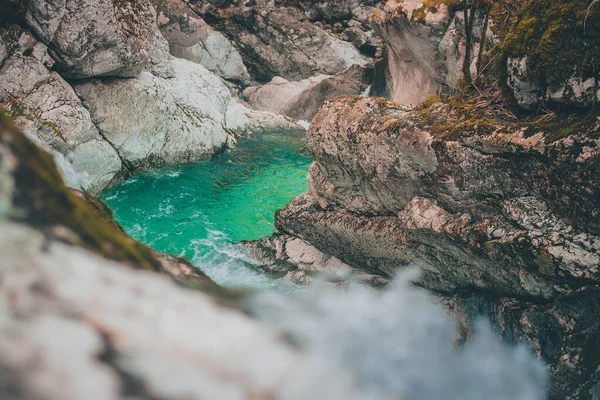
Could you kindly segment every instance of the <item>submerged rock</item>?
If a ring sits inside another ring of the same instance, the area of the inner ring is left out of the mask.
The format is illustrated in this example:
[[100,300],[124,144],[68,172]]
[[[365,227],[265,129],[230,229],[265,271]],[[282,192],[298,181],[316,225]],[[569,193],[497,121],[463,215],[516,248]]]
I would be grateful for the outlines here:
[[[306,139],[315,160],[309,172],[310,191],[298,197],[276,215],[278,234],[248,247],[269,270],[280,270],[292,277],[301,273],[301,281],[310,281],[312,273],[330,270],[329,261],[334,257],[361,274],[373,274],[385,281],[408,265],[418,265],[423,272],[419,284],[446,299],[452,311],[465,321],[465,332],[480,312],[492,316],[499,331],[510,341],[526,339],[553,370],[552,398],[587,397],[598,378],[597,369],[600,359],[590,350],[600,338],[600,324],[585,316],[599,312],[600,298],[596,287],[600,281],[600,214],[596,203],[600,195],[599,181],[595,178],[600,172],[599,118],[593,116],[575,124],[566,138],[556,134],[565,127],[540,127],[530,123],[504,120],[483,111],[475,117],[469,109],[439,103],[412,111],[385,100],[347,97],[328,103],[314,118]],[[307,262],[290,248],[298,240],[304,244],[306,254],[321,254]]]

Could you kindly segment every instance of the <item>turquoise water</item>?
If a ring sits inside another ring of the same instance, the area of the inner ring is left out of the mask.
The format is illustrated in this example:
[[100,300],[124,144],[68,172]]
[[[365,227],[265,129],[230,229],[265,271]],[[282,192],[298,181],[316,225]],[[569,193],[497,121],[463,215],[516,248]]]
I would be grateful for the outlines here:
[[274,133],[242,138],[236,148],[219,156],[212,161],[162,169],[134,177],[123,184],[104,193],[102,197],[114,212],[115,218],[130,235],[158,250],[189,259],[218,283],[225,286],[261,289],[279,288],[285,283],[270,279],[254,269],[252,261],[237,242],[258,239],[271,234],[274,230],[273,222],[275,212],[284,206],[295,196],[307,190],[306,176],[311,159],[307,152],[303,135]]

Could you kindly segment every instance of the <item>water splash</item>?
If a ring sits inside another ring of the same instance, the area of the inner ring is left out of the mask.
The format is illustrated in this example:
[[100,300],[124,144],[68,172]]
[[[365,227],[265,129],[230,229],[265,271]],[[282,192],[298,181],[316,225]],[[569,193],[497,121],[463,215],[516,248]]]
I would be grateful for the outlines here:
[[308,289],[291,294],[269,293],[257,295],[253,303],[254,312],[288,334],[308,352],[314,364],[322,369],[347,369],[361,388],[382,398],[401,398],[405,400],[540,400],[545,398],[547,375],[545,366],[523,347],[513,348],[503,344],[486,323],[480,323],[472,341],[459,350],[454,347],[457,333],[456,323],[428,293],[411,285],[414,275],[404,274],[396,279],[389,289],[380,292],[358,285],[352,285],[348,290],[336,290],[321,282]]
[[63,154],[55,150],[45,143],[31,130],[25,130],[24,133],[28,138],[40,147],[50,153],[53,157],[56,165],[66,185],[72,189],[81,190],[86,183],[83,174],[76,172],[73,166],[66,158]]
[[300,120],[296,122],[298,123],[297,124],[304,128],[306,130],[308,130],[310,127],[310,122],[306,120]]
[[361,93],[361,97],[368,97],[370,94],[372,86],[370,85]]

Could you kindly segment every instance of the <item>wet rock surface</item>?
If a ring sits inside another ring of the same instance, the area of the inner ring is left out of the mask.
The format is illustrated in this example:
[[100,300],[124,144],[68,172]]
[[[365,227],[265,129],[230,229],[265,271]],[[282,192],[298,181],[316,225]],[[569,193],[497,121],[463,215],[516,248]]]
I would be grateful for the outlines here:
[[[315,160],[309,172],[310,191],[294,200],[276,215],[277,234],[247,247],[262,258],[268,270],[279,269],[290,276],[301,275],[308,282],[313,272],[328,271],[328,259],[337,259],[360,274],[371,274],[387,280],[405,267],[416,265],[422,269],[421,285],[447,300],[454,312],[465,321],[466,331],[478,314],[493,315],[500,331],[510,340],[528,339],[550,366],[553,373],[552,398],[588,396],[597,377],[596,367],[600,361],[594,352],[584,350],[600,340],[598,325],[585,316],[598,312],[598,289],[600,261],[599,217],[596,204],[600,194],[599,180],[590,177],[599,173],[598,120],[592,120],[588,126],[565,138],[553,139],[542,129],[535,129],[516,122],[497,120],[485,129],[478,126],[454,135],[451,127],[463,118],[449,106],[439,103],[423,109],[410,110],[382,99],[347,97],[329,103],[317,114],[306,137]],[[320,254],[308,267],[301,257],[293,256],[287,248],[297,239]],[[576,187],[571,182],[584,182],[588,184]],[[442,128],[435,121],[444,121]]]

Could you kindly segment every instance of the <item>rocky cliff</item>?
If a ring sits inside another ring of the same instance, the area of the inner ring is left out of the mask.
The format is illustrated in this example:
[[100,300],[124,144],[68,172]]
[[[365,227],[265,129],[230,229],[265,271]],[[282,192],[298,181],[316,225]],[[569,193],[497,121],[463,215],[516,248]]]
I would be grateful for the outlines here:
[[[600,339],[600,328],[593,316],[598,312],[598,270],[600,266],[599,208],[600,120],[595,105],[598,99],[597,37],[592,34],[600,25],[600,8],[592,1],[547,3],[543,2],[473,2],[468,10],[461,2],[444,1],[430,2],[390,1],[370,16],[370,23],[385,42],[384,58],[376,68],[372,92],[384,94],[398,103],[379,98],[344,97],[327,103],[314,118],[306,139],[314,159],[308,177],[310,191],[298,197],[276,215],[277,232],[271,237],[246,245],[268,272],[307,284],[316,275],[340,270],[371,286],[384,287],[397,272],[416,264],[422,272],[419,284],[439,296],[463,325],[463,337],[468,338],[477,316],[486,315],[509,342],[526,341],[549,365],[552,373],[551,398],[589,398],[598,395],[598,358],[594,350]],[[552,59],[569,53],[564,65],[553,69]]]
[[565,106],[588,107],[600,98],[598,83],[598,34],[600,15],[596,2],[585,0],[552,2],[515,0],[466,2],[451,0],[420,1],[404,0],[391,0],[370,16],[370,24],[385,43],[385,58],[381,64],[375,82],[374,93],[388,97],[400,103],[417,105],[431,95],[452,93],[461,86],[474,80],[478,86],[485,86],[486,79],[496,82],[518,107],[530,110]]
[[[482,327],[471,344],[455,352],[456,324],[427,293],[411,285],[409,276],[398,281],[389,293],[375,293],[363,286],[343,293],[318,287],[293,297],[287,294],[262,295],[250,301],[250,294],[221,289],[186,261],[154,251],[126,236],[99,199],[65,187],[52,156],[2,119],[0,127],[0,398],[53,400],[202,399],[365,400],[438,398],[442,395],[469,400],[517,398],[525,400],[541,399],[546,388],[546,374],[540,362],[522,349],[503,345],[491,331]],[[450,367],[454,370],[453,379],[440,379]],[[482,360],[492,360],[493,368],[481,368]],[[249,310],[259,313],[266,321],[248,315]],[[359,314],[353,304],[365,304]],[[339,331],[344,330],[344,340],[339,340]]]
[[[50,149],[64,156],[79,176],[75,185],[92,193],[98,193],[133,173],[154,168],[166,164],[175,164],[204,159],[235,143],[239,134],[256,131],[300,129],[297,125],[281,116],[252,110],[242,105],[215,72],[228,79],[241,80],[245,78],[243,64],[229,43],[226,55],[213,54],[211,60],[191,57],[191,61],[173,57],[170,52],[179,55],[174,43],[186,39],[176,33],[169,19],[177,10],[184,15],[185,11],[163,3],[158,4],[160,14],[151,1],[97,2],[78,1],[67,4],[63,1],[41,1],[25,2],[5,0],[0,6],[6,11],[0,22],[0,104],[12,114],[18,127],[37,137]],[[221,49],[228,42],[224,37],[213,40],[208,25],[199,26],[197,37],[187,38],[191,44],[209,41]]]
[[[17,398],[143,398],[272,398],[315,398],[315,391],[293,393],[283,390],[296,378],[309,375],[312,365],[276,333],[235,311],[219,307],[232,294],[219,288],[187,262],[154,251],[124,235],[104,205],[92,196],[135,172],[207,158],[232,145],[241,133],[298,128],[292,119],[314,120],[306,138],[315,160],[309,174],[310,190],[277,214],[275,235],[247,245],[265,271],[309,284],[317,273],[342,270],[370,286],[387,287],[395,273],[416,265],[422,272],[417,284],[435,294],[461,323],[461,340],[471,339],[475,319],[485,315],[510,344],[525,342],[550,366],[552,399],[599,397],[600,329],[596,316],[600,310],[599,278],[600,256],[600,120],[597,114],[600,6],[596,0],[467,2],[448,0],[254,1],[220,0],[40,1],[0,0],[0,104],[27,136],[3,125],[0,137],[0,244],[3,256],[0,306],[7,317],[1,320],[0,394]],[[317,386],[342,398],[364,398],[343,376],[327,371]],[[206,333],[206,321],[217,328],[199,344],[191,332]],[[213,296],[184,290],[171,281],[209,292]],[[70,341],[46,343],[47,332]],[[275,366],[262,375],[255,372],[258,364]],[[70,186],[80,190],[72,191],[63,185],[54,161]],[[370,92],[393,99],[357,97]],[[56,390],[56,380],[65,381],[64,390]],[[63,365],[61,358],[67,352],[73,359]],[[181,316],[169,331],[175,312]],[[52,152],[42,152],[30,139]]]
[[560,126],[506,119],[474,103],[435,103],[411,110],[382,99],[346,97],[327,104],[315,117],[306,138],[315,160],[309,174],[310,191],[294,200],[276,215],[276,235],[248,246],[268,271],[282,273],[297,281],[307,282],[313,274],[343,267],[360,279],[380,287],[401,269],[415,265],[422,269],[420,284],[446,300],[450,309],[464,322],[466,331],[477,315],[489,315],[506,338],[512,341],[526,340],[553,369],[552,398],[586,398],[598,378],[596,368],[600,361],[592,349],[599,343],[600,328],[593,316],[599,311],[600,217],[597,201],[600,197],[600,118],[591,115]]

